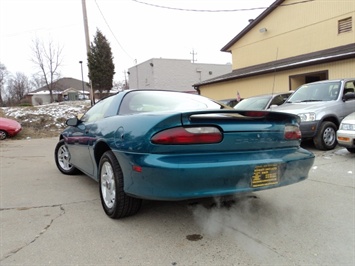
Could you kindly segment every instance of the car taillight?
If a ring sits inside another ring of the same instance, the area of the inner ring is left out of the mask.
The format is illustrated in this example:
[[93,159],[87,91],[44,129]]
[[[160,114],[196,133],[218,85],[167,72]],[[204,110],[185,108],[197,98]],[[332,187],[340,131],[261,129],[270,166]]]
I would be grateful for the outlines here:
[[258,117],[256,118],[264,117],[266,116],[266,112],[264,111],[249,111],[245,112],[245,115],[251,117]]
[[300,132],[299,126],[295,125],[286,125],[285,128],[284,132],[284,136],[286,140],[294,140],[301,139],[301,130]]
[[200,144],[217,143],[221,141],[223,137],[221,132],[218,128],[214,127],[210,127],[180,127],[168,129],[160,132],[154,135],[151,140],[153,144]]

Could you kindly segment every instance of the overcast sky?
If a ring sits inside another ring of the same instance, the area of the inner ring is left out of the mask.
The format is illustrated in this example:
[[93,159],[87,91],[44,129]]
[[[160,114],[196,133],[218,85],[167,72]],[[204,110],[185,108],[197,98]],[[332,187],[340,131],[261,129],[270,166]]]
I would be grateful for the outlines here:
[[[196,52],[195,57],[197,63],[222,64],[231,63],[231,54],[219,51],[225,45],[243,29],[249,24],[248,20],[255,18],[275,1],[273,0],[104,0],[86,0],[86,4],[90,41],[92,41],[98,27],[105,36],[110,44],[114,58],[115,70],[116,74],[113,80],[118,81],[124,80],[124,71],[133,66],[153,58],[180,59],[187,59],[192,60],[192,52]],[[29,77],[36,72],[36,66],[30,61],[33,56],[31,49],[33,41],[37,38],[46,44],[51,41],[58,47],[63,47],[63,62],[60,70],[62,77],[72,77],[81,80],[81,70],[79,62],[83,60],[84,78],[87,82],[86,49],[82,5],[82,0],[0,0],[0,61],[11,73],[22,72]],[[229,12],[224,10],[235,10]]]

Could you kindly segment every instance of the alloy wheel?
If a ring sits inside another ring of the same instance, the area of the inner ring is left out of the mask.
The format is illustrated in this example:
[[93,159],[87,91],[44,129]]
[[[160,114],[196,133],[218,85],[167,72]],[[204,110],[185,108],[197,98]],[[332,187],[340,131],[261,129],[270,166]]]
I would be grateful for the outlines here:
[[106,206],[109,208],[111,208],[114,206],[116,198],[116,189],[114,172],[110,163],[106,161],[103,165],[101,171],[101,185],[102,197]]
[[67,171],[71,169],[72,168],[72,164],[70,162],[70,154],[66,146],[64,145],[63,145],[59,148],[58,152],[57,157],[58,155],[58,162],[60,166],[62,169]]

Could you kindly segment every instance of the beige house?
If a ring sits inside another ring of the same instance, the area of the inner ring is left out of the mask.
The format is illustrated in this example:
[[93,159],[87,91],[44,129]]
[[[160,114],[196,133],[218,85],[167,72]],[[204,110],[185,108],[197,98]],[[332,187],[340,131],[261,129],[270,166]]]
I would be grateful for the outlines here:
[[[54,101],[59,102],[66,100],[89,99],[90,93],[90,88],[86,82],[72,78],[62,78],[51,84],[53,89],[52,88],[52,93]],[[42,87],[27,94],[26,97],[34,106],[38,105],[47,104],[51,102],[50,93],[46,85]]]
[[[83,100],[87,100],[91,99],[91,88],[89,83],[82,80],[71,78],[62,78],[52,83],[51,82],[53,99],[56,102],[68,101]],[[46,85],[42,87],[27,94],[26,97],[33,106],[45,104],[49,104],[51,101],[50,93]],[[100,94],[99,90],[95,90],[95,103],[102,97],[118,93],[121,89],[117,88],[113,88],[108,91],[104,91]]]
[[297,89],[301,84],[319,80],[355,77],[355,0],[311,0],[307,1],[291,0],[277,0],[254,20],[228,43],[220,51],[231,53],[233,64],[231,73],[194,84],[195,88],[200,94],[217,100],[236,97],[238,92],[242,98],[249,97],[254,95],[288,91]]

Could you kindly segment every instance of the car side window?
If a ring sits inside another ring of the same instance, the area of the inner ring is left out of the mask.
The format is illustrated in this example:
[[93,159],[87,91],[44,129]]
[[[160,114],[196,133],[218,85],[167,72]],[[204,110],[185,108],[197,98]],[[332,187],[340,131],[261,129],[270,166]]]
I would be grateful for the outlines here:
[[349,81],[345,84],[344,89],[344,96],[347,93],[351,92],[354,93],[355,91],[355,81]]
[[271,101],[270,106],[275,105],[279,106],[280,105],[283,103],[284,103],[284,102],[287,98],[286,99],[283,95],[279,95],[277,96]]
[[88,122],[88,123],[96,121],[104,118],[107,111],[111,103],[114,98],[113,96],[110,96],[98,102],[87,111],[81,119],[82,122]]

